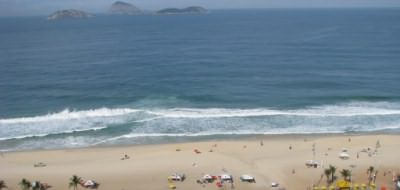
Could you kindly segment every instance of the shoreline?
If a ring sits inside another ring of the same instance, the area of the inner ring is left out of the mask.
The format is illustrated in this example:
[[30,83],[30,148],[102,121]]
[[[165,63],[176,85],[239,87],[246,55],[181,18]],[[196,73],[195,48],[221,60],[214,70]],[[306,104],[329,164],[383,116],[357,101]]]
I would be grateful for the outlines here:
[[172,141],[168,140],[162,140],[154,142],[135,144],[126,143],[116,144],[101,144],[93,145],[78,147],[63,147],[53,148],[33,149],[11,150],[0,150],[0,152],[4,153],[23,152],[28,152],[60,150],[72,150],[77,149],[79,150],[105,148],[121,148],[125,147],[146,146],[159,145],[178,144],[193,143],[202,142],[225,141],[251,140],[264,139],[280,139],[303,138],[318,138],[325,137],[354,136],[370,136],[381,135],[396,136],[400,136],[400,132],[371,131],[373,132],[355,132],[333,133],[293,133],[271,134],[223,134],[204,136],[191,136],[193,137],[180,136],[176,137],[172,136],[169,138],[178,138],[179,140]]
[[[186,181],[174,183],[178,189],[204,189],[202,185],[197,184],[196,180],[205,174],[218,175],[229,173],[234,176],[234,184],[236,189],[269,189],[272,182],[278,182],[287,189],[305,189],[310,186],[311,176],[319,181],[320,186],[326,185],[325,178],[321,176],[324,168],[331,164],[337,166],[336,178],[341,179],[339,171],[343,169],[353,169],[354,180],[359,184],[367,183],[366,169],[375,163],[374,157],[370,157],[360,151],[368,147],[373,149],[378,139],[382,145],[377,181],[378,185],[384,184],[390,190],[391,178],[389,170],[400,174],[400,167],[396,164],[400,157],[400,152],[396,151],[400,144],[399,134],[390,134],[370,135],[360,134],[352,135],[346,134],[336,135],[304,135],[254,136],[250,138],[227,139],[177,143],[96,147],[67,149],[6,152],[0,158],[0,180],[4,180],[11,189],[18,189],[18,183],[23,178],[45,182],[53,186],[51,189],[68,190],[68,180],[73,174],[98,181],[100,185],[99,189],[156,189],[166,189],[168,184],[167,177],[173,173],[185,173],[187,177]],[[317,144],[316,160],[322,164],[321,168],[311,169],[305,167],[305,162],[313,157],[311,148],[313,143]],[[239,181],[239,175],[248,174],[256,178],[257,183],[244,183]],[[347,148],[351,156],[350,160],[342,160],[338,158],[338,152],[343,148]],[[34,163],[44,162],[46,167],[33,167]],[[215,183],[206,185],[207,189],[217,189]],[[202,152],[198,154],[194,153],[195,148]],[[127,154],[129,159],[121,159]],[[358,153],[360,158],[355,158]]]

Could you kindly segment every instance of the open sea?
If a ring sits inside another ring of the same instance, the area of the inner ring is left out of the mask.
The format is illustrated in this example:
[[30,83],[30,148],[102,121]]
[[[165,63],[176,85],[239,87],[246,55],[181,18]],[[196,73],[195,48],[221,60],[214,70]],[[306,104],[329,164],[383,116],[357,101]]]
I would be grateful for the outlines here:
[[400,133],[400,9],[258,9],[252,10],[216,10],[204,15],[167,15],[113,16],[99,15],[95,18],[80,20],[47,21],[45,17],[18,17],[0,18],[0,151],[20,150],[66,148],[127,144],[144,144],[189,141],[207,139],[234,138],[249,135],[265,134],[390,133]]

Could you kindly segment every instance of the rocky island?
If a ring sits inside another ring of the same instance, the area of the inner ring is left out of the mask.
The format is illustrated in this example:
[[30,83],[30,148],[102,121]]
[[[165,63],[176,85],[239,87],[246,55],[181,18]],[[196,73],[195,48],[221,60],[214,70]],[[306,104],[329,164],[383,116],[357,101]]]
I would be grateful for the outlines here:
[[60,10],[55,12],[47,17],[48,20],[53,20],[70,19],[80,19],[93,17],[93,15],[79,10],[69,9],[67,10]]
[[111,6],[108,12],[109,14],[120,15],[132,15],[141,14],[142,12],[140,9],[129,3],[124,2],[120,1],[115,1]]
[[175,8],[168,8],[160,10],[155,13],[159,14],[203,14],[208,12],[208,10],[202,7],[198,6],[190,6],[192,7],[182,8],[183,9]]

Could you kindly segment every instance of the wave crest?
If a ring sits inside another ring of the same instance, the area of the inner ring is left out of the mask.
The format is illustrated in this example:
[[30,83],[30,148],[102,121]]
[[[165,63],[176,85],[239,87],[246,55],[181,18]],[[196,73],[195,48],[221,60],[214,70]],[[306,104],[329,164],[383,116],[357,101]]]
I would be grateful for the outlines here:
[[83,118],[100,117],[109,117],[128,114],[130,113],[137,112],[138,110],[127,108],[116,109],[102,108],[98,108],[100,109],[95,109],[79,111],[72,111],[68,109],[66,109],[60,112],[54,113],[52,113],[45,115],[29,117],[14,118],[6,119],[0,119],[0,124],[6,124],[27,123],[42,122],[56,120],[64,120],[79,119]]
[[128,137],[180,136],[184,137],[217,135],[222,134],[230,135],[263,134],[287,134],[320,133],[365,132],[385,130],[400,130],[400,104],[388,102],[353,102],[333,105],[326,105],[284,110],[265,108],[237,109],[229,108],[165,108],[161,109],[103,108],[77,111],[67,109],[60,112],[31,117],[12,118],[0,119],[0,140],[17,139],[22,141],[29,138],[38,137],[38,141],[57,134],[57,138],[66,138],[74,132],[74,136],[90,137],[95,139],[100,136],[106,139],[118,139]]

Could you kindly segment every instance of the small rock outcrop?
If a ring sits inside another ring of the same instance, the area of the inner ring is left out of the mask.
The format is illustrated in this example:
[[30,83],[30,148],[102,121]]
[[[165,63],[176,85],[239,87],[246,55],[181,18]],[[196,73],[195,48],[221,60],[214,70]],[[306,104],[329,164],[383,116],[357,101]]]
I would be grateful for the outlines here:
[[182,8],[183,9],[175,8],[168,8],[160,10],[155,13],[159,14],[203,14],[208,13],[208,10],[202,7],[198,6],[190,6],[192,7]]
[[120,1],[115,1],[111,6],[108,12],[109,14],[118,15],[134,15],[141,14],[142,12],[140,9],[129,3],[124,2]]
[[48,20],[53,20],[70,19],[81,19],[93,17],[93,15],[79,10],[69,9],[67,10],[60,10],[55,12],[47,17]]

